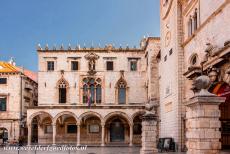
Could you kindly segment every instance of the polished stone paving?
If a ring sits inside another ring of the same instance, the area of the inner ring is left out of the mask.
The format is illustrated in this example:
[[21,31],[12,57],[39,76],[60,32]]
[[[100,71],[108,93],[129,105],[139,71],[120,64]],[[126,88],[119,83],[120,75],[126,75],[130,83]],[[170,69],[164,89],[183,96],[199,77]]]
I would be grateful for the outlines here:
[[[28,150],[28,151],[23,150],[18,152],[17,150],[5,150],[2,148],[0,148],[0,154],[139,154],[140,152],[140,147],[87,147],[87,149],[82,151],[77,151],[75,150],[71,151],[66,150],[62,151],[49,151],[45,150],[41,151]],[[186,154],[184,153],[175,152],[172,152],[168,153],[160,153],[163,154]],[[229,154],[230,152],[230,151],[222,151],[221,154]]]

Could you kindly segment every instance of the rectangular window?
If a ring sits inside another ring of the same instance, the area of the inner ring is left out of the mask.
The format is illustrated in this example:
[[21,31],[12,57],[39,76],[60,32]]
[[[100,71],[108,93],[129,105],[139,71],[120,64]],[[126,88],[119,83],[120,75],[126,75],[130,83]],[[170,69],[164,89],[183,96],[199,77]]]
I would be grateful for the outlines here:
[[71,70],[73,71],[77,71],[79,66],[78,63],[78,61],[72,61],[71,64]]
[[99,133],[99,125],[97,124],[93,124],[89,125],[89,133]]
[[7,84],[7,78],[0,78],[0,84]]
[[108,71],[112,71],[113,69],[113,61],[107,61],[106,63],[106,67]]
[[69,125],[67,125],[67,133],[77,133],[77,126],[73,124]]
[[133,71],[137,71],[137,61],[130,61],[130,70]]
[[50,71],[54,71],[54,61],[48,61],[47,64],[47,70]]
[[46,125],[45,126],[45,130],[44,128],[45,134],[52,134],[53,132],[52,125],[48,124]]
[[6,97],[0,97],[0,111],[6,111],[6,104],[7,100]]

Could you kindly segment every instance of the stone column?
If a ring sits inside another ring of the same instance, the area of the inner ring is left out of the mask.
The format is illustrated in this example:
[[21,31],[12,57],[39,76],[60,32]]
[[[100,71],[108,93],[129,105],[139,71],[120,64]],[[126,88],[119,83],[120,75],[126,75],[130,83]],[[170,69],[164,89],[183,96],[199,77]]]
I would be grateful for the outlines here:
[[77,124],[77,146],[81,145],[80,144],[80,124]]
[[102,124],[101,127],[102,128],[101,135],[102,139],[101,137],[101,146],[105,146],[105,124]]
[[31,130],[32,132],[31,128],[31,124],[28,124],[28,144],[26,145],[30,146],[31,144]]
[[195,96],[193,97],[187,102],[186,107],[186,139],[187,137],[186,145],[188,149],[187,154],[218,154],[220,153],[221,145],[220,141],[219,141],[221,137],[221,133],[218,129],[222,126],[219,119],[220,115],[219,104],[225,101],[225,98],[221,97],[217,97],[216,95],[212,94],[207,91],[207,88],[209,84],[209,79],[205,76],[201,76],[196,79],[194,83],[197,87],[193,89],[197,90]]
[[133,124],[130,124],[130,139],[129,146],[132,146],[133,144]]
[[52,126],[53,130],[53,145],[57,144],[56,143],[56,124],[52,124],[53,128]]
[[142,147],[140,153],[143,154],[157,154],[158,150],[157,151],[156,141],[157,133],[156,135],[157,127],[157,116],[155,114],[151,113],[146,113],[146,114],[142,116]]

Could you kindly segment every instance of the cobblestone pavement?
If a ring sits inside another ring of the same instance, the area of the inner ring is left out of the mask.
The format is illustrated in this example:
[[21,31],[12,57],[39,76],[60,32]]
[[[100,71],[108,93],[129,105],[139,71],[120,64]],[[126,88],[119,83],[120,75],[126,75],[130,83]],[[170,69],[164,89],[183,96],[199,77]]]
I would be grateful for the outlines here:
[[[0,148],[0,154],[134,154],[139,154],[140,150],[140,147],[87,147],[87,149],[82,151],[67,151],[69,150],[61,151],[45,151],[47,150],[41,151],[36,151],[36,152],[33,150],[25,151],[25,150],[17,152],[19,151],[15,150],[4,150],[4,148]],[[172,152],[168,153],[159,153],[162,154],[184,154],[186,153],[175,152]],[[229,154],[230,152],[230,151],[222,151],[221,154]]]

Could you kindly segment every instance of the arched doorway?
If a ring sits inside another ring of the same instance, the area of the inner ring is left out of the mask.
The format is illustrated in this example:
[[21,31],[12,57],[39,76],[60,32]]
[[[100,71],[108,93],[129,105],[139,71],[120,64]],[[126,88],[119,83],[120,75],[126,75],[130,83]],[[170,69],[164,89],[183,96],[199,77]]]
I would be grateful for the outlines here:
[[219,106],[221,113],[220,122],[221,120],[221,138],[222,148],[225,149],[230,149],[230,85],[224,82],[220,82],[213,85],[211,86],[209,90],[211,92],[217,95],[222,97],[226,97],[226,101]]
[[133,133],[132,128],[134,127],[130,127],[133,125],[133,121],[131,119],[126,113],[118,111],[114,111],[116,112],[112,112],[106,115],[104,119],[105,123],[105,143],[108,144],[128,144],[132,145]]
[[125,127],[121,120],[118,118],[117,118],[113,120],[112,121],[110,124],[110,141],[113,142],[124,142],[125,138]]
[[8,140],[8,130],[5,128],[0,128],[0,136],[1,144],[5,144]]

